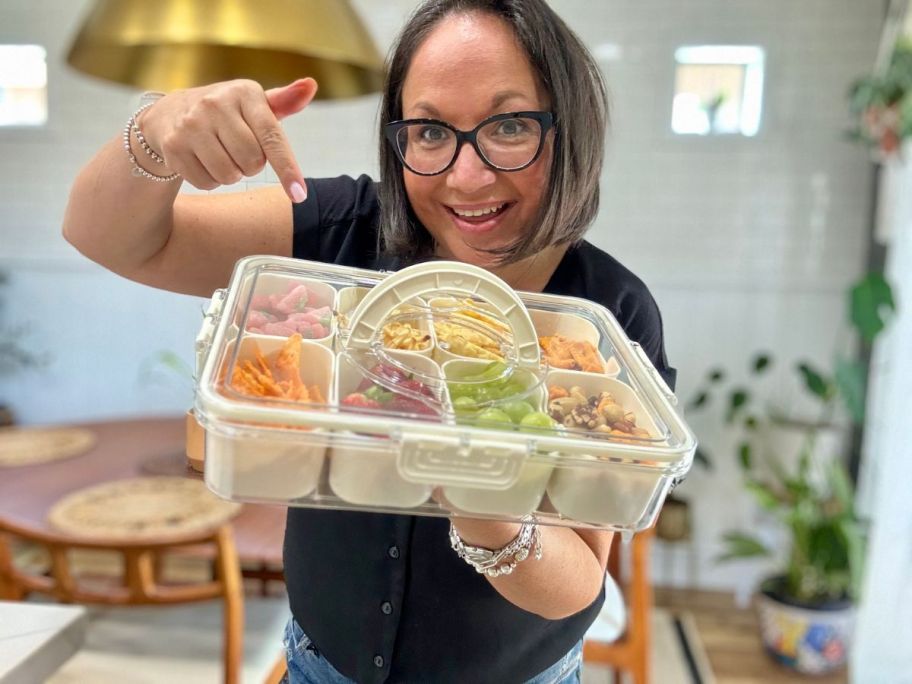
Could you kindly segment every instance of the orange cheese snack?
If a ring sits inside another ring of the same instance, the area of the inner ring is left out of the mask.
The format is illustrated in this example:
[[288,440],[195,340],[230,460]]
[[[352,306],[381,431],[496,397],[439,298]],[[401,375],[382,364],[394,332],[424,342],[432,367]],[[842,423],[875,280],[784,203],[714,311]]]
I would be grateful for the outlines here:
[[604,367],[594,346],[590,342],[572,340],[559,335],[539,337],[539,342],[547,361],[552,367],[571,370],[599,373],[604,373]]
[[296,401],[316,403],[327,403],[317,385],[305,386],[300,377],[301,347],[302,336],[297,333],[289,337],[275,359],[274,366],[270,365],[259,349],[255,349],[256,364],[249,360],[239,364],[232,377],[231,388],[242,394],[255,397],[271,397]]

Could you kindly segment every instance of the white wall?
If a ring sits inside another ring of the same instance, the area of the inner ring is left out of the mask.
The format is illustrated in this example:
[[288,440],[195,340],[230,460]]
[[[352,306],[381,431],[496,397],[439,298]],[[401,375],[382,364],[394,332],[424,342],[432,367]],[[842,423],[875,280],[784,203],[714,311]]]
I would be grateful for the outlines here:
[[[553,5],[592,48],[607,42],[620,46],[620,59],[603,64],[614,99],[614,128],[603,185],[603,208],[589,238],[633,268],[652,288],[664,313],[669,357],[679,371],[679,395],[687,397],[710,364],[742,369],[751,350],[766,346],[778,354],[781,368],[800,355],[827,363],[842,319],[843,289],[862,268],[871,178],[866,153],[840,139],[847,124],[845,92],[850,80],[868,70],[876,54],[882,3],[847,0],[687,0],[600,0],[554,0]],[[31,344],[54,355],[46,370],[0,378],[0,398],[10,402],[23,423],[38,423],[181,410],[189,404],[189,393],[179,385],[140,384],[140,365],[158,350],[176,350],[189,361],[202,301],[161,293],[131,284],[83,260],[58,236],[69,183],[93,150],[119,131],[134,104],[135,92],[77,75],[63,64],[66,47],[89,0],[5,0],[0,11],[0,42],[36,42],[49,50],[51,124],[46,131],[0,131],[0,267],[11,271],[4,321],[32,322]],[[669,134],[675,48],[682,44],[759,44],[768,51],[762,132],[754,139],[683,139]],[[760,569],[713,565],[720,530],[754,522],[755,513],[741,492],[730,445],[711,420],[701,418],[694,427],[716,455],[715,472],[695,471],[680,490],[695,501],[697,536],[690,549],[697,571],[684,573],[680,548],[668,559],[658,550],[657,572],[679,582],[693,580],[705,586],[747,585]],[[286,126],[306,175],[374,172],[376,97],[342,103],[316,103]],[[384,51],[414,1],[354,2]],[[345,145],[335,144],[339,128],[346,131]]]
[[886,270],[899,305],[897,313],[876,348],[876,361],[873,365],[868,413],[871,417],[866,435],[863,481],[866,493],[866,513],[873,522],[870,535],[852,666],[852,680],[859,682],[912,682],[912,649],[896,646],[912,643],[912,521],[912,508],[909,504],[908,484],[912,476],[912,448],[907,433],[910,411],[908,378],[912,376],[912,313],[907,304],[912,298],[912,162],[912,145],[906,144],[905,162],[896,161],[884,170],[893,181],[885,186],[893,190],[886,198],[894,209],[890,225],[891,247]]

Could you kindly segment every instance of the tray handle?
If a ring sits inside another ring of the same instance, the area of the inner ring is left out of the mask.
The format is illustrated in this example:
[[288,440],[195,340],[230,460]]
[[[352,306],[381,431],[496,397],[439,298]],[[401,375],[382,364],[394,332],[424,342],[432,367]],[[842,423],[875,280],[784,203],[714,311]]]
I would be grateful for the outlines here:
[[446,292],[480,297],[491,304],[504,318],[511,328],[519,366],[537,370],[540,366],[540,350],[535,330],[525,306],[515,292],[502,280],[480,267],[459,262],[433,261],[414,265],[398,271],[370,290],[350,315],[348,347],[352,349],[369,349],[375,332],[390,313],[405,302],[414,298]]
[[227,296],[227,289],[216,289],[214,293],[204,315],[203,322],[195,341],[196,363],[196,377],[200,377],[202,370],[211,347],[215,330],[220,319]]

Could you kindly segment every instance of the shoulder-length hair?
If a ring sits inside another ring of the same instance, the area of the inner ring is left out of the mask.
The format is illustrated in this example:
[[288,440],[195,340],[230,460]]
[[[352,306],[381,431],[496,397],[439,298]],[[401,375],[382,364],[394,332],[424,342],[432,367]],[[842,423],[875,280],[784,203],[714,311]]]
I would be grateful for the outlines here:
[[382,133],[386,124],[402,118],[402,90],[411,61],[416,51],[437,24],[451,14],[481,11],[500,17],[510,25],[529,58],[539,80],[548,93],[555,122],[553,151],[548,185],[532,229],[512,244],[493,250],[501,264],[518,261],[548,247],[580,241],[598,211],[599,185],[609,113],[606,89],[600,72],[591,55],[577,36],[543,0],[428,0],[417,8],[404,27],[390,53],[380,116],[379,156],[381,177],[379,196],[381,208],[380,242],[383,252],[413,260],[431,257],[434,251],[433,239],[414,214],[405,190],[402,166]]

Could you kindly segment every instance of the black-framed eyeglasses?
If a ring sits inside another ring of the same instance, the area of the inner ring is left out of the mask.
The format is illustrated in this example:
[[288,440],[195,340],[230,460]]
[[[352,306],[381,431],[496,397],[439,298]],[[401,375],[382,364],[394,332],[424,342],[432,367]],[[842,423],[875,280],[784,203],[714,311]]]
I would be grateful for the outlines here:
[[498,171],[518,171],[533,164],[542,152],[546,133],[554,125],[551,112],[522,111],[495,115],[484,120],[471,131],[460,131],[445,121],[423,118],[394,121],[385,125],[385,133],[397,156],[406,168],[417,175],[430,176],[442,173],[453,165],[464,143],[469,142],[486,165]]

